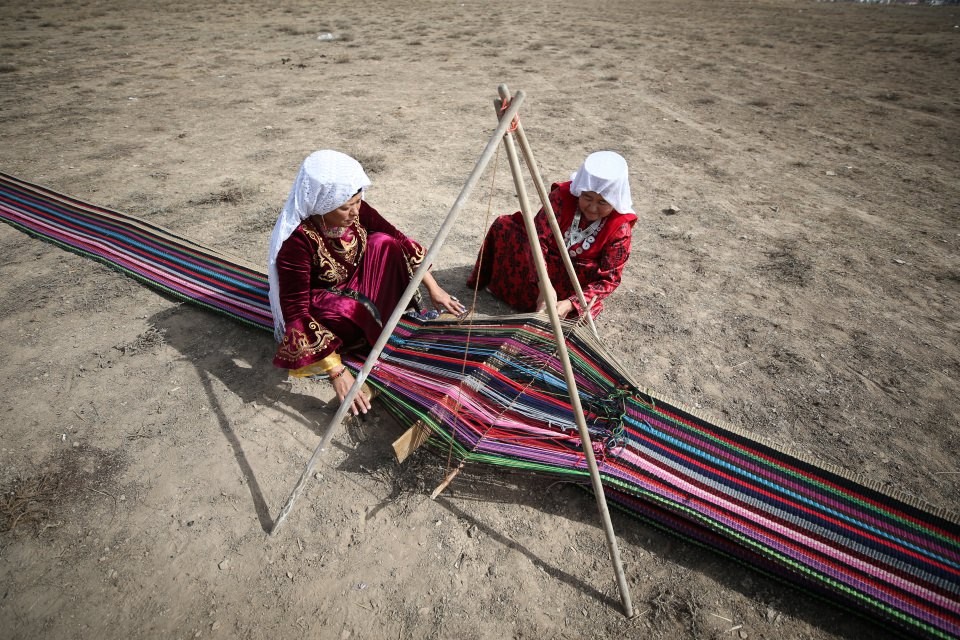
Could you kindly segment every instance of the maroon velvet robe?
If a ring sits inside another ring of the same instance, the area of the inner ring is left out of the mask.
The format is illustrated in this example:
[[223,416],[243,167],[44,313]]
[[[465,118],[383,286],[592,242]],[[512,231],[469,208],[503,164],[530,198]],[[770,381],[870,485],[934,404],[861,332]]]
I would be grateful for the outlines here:
[[[486,288],[495,296],[521,312],[535,311],[539,293],[538,278],[526,234],[521,211],[496,218],[487,234],[467,284],[471,287]],[[596,298],[591,310],[595,317],[603,308],[603,302],[620,284],[623,270],[630,255],[632,229],[637,215],[613,211],[605,220],[592,245],[571,259],[587,303]],[[545,257],[549,278],[556,291],[558,300],[569,299],[573,304],[576,315],[582,310],[559,253],[564,248],[558,248],[542,208],[534,219],[540,245]],[[570,227],[578,207],[578,197],[570,193],[570,181],[552,185],[550,200],[562,232]],[[579,242],[569,249],[576,251],[583,248]]]
[[275,366],[310,373],[318,373],[310,368],[341,350],[367,347],[377,341],[382,328],[382,321],[392,313],[409,283],[413,272],[423,260],[424,249],[394,227],[366,202],[361,202],[358,222],[349,227],[352,238],[337,239],[325,237],[321,229],[308,217],[281,246],[277,256],[280,305],[285,323],[285,333],[274,358]]

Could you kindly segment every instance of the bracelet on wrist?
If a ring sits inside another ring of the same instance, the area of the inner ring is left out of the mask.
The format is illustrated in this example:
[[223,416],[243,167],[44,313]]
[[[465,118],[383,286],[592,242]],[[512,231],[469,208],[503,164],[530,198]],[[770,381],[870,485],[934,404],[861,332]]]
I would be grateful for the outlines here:
[[342,366],[337,372],[330,374],[329,378],[332,382],[337,379],[343,375],[347,370],[346,366]]

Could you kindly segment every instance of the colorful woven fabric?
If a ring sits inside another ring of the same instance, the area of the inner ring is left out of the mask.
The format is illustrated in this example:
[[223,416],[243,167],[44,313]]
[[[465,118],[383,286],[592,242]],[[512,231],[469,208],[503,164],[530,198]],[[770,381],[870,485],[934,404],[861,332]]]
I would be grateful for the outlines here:
[[[956,515],[874,487],[847,473],[803,459],[640,388],[588,334],[568,326],[568,345],[607,498],[633,515],[878,620],[890,622],[909,635],[945,638],[960,636],[960,524]],[[370,376],[385,406],[405,424],[420,423],[431,431],[430,445],[460,460],[536,471],[588,482],[588,474],[549,326],[542,317],[529,315],[470,322],[402,320]],[[267,330],[271,329],[264,273],[237,265],[236,261],[130,217],[81,202],[0,174],[0,217],[20,229],[113,266],[158,289]]]
[[[920,636],[951,637],[960,631],[960,528],[952,514],[868,486],[847,473],[792,456],[733,427],[720,425],[647,391],[642,391],[587,332],[572,329],[566,339],[607,498],[637,516],[823,596],[893,622]],[[485,324],[402,320],[373,375],[390,409],[408,423],[419,421],[435,434],[434,446],[452,450],[456,458],[579,478],[590,482],[548,323],[542,316],[514,316]]]
[[97,260],[117,269],[152,287],[258,327],[272,326],[266,277],[264,273],[216,251],[202,246],[142,220],[81,201],[0,173],[0,218],[23,231],[54,243],[66,249]]

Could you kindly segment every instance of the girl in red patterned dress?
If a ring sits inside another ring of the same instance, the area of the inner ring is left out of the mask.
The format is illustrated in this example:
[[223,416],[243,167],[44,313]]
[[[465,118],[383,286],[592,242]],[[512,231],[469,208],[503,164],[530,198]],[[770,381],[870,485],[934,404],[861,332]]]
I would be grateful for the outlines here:
[[[557,295],[557,312],[561,318],[584,313],[563,264],[559,250],[569,254],[588,305],[593,300],[590,311],[595,318],[602,310],[604,300],[620,285],[622,273],[630,254],[632,228],[637,218],[633,211],[626,160],[610,150],[591,153],[568,182],[553,184],[549,198],[564,238],[564,248],[558,248],[542,208],[534,218],[540,245],[545,257],[548,275]],[[545,308],[544,297],[537,284],[538,280],[521,212],[498,217],[489,230],[467,283],[470,288],[484,288],[520,312],[541,311]]]
[[[350,371],[342,364],[340,353],[346,349],[362,349],[376,342],[380,334],[383,320],[390,317],[424,256],[423,247],[400,232],[362,199],[363,191],[371,183],[357,160],[337,151],[325,150],[312,153],[303,163],[271,236],[268,264],[269,293],[278,347],[273,363],[299,377],[328,376],[341,402],[355,381]],[[429,272],[422,279],[435,308],[459,315],[466,311],[463,306],[439,286]],[[354,415],[368,411],[369,399],[361,392],[350,407]]]

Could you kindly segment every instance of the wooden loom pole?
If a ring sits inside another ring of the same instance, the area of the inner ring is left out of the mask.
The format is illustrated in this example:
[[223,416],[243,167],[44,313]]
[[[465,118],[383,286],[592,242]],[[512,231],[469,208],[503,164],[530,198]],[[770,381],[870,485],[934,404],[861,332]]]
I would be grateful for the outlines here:
[[[525,226],[541,288],[547,292],[547,310],[554,333],[558,356],[562,364],[572,409],[581,441],[581,446],[586,460],[593,489],[606,537],[608,549],[614,569],[625,615],[631,619],[634,614],[630,593],[623,568],[615,535],[588,429],[581,404],[573,370],[567,349],[561,321],[556,309],[556,297],[550,282],[535,226],[534,215],[530,209],[517,153],[512,136],[509,130],[504,133],[505,147],[509,161]],[[495,100],[495,107],[499,116],[501,109],[501,104]],[[501,116],[501,122],[509,117],[506,112]]]
[[376,344],[372,348],[350,389],[326,429],[323,436],[271,528],[270,535],[275,535],[290,512],[312,473],[316,463],[329,445],[335,430],[341,423],[378,359],[393,331],[416,292],[424,276],[435,260],[461,209],[492,158],[504,134],[510,125],[525,97],[523,91],[519,91],[493,133],[459,195],[450,209],[422,262],[415,272],[392,314],[385,323]]
[[[564,238],[549,200],[549,195],[533,156],[532,149],[525,134],[521,123],[517,119],[515,132],[526,164],[540,198],[542,206],[558,248],[565,247]],[[561,249],[560,254],[565,268],[581,307],[584,311],[590,330],[598,340],[599,336],[590,308],[592,303],[587,301],[573,266],[572,260],[567,251]],[[507,104],[512,98],[506,84],[499,84],[498,90],[500,96]]]

